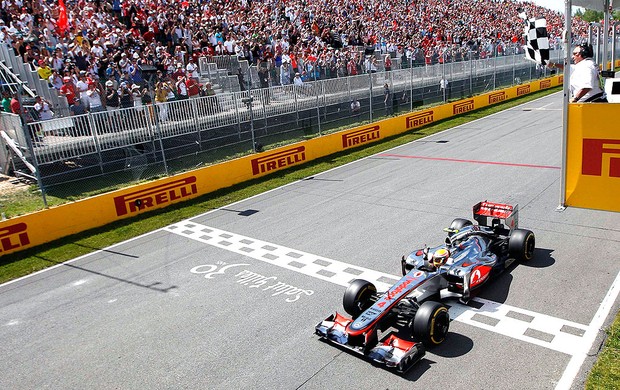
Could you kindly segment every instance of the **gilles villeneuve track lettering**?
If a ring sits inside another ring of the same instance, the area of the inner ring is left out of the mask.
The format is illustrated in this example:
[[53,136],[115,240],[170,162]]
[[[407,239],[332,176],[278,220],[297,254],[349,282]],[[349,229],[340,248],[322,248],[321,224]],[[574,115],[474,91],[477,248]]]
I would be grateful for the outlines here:
[[[269,293],[273,296],[277,296],[282,295],[288,297],[284,300],[289,303],[298,301],[300,297],[313,295],[315,291],[303,289],[278,281],[276,276],[264,276],[248,270],[244,270],[234,275],[237,279],[236,283],[247,286],[250,288],[256,288]],[[204,274],[205,279],[213,279],[215,275],[224,275],[225,271],[234,267],[247,266],[250,264],[227,264],[224,262],[217,262],[217,265],[209,264],[196,266],[190,270],[191,273],[198,274]]]

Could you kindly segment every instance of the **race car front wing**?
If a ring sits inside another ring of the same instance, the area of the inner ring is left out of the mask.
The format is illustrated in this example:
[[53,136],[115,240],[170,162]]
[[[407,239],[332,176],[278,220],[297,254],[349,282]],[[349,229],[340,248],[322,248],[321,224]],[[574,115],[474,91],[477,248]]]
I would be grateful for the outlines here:
[[415,342],[402,339],[391,333],[384,337],[382,341],[376,342],[377,338],[376,330],[372,330],[364,335],[362,341],[357,337],[351,338],[347,330],[348,326],[353,320],[337,313],[321,321],[315,328],[315,333],[323,339],[361,355],[377,363],[382,364],[401,373],[405,373],[425,355],[425,349],[422,343]]

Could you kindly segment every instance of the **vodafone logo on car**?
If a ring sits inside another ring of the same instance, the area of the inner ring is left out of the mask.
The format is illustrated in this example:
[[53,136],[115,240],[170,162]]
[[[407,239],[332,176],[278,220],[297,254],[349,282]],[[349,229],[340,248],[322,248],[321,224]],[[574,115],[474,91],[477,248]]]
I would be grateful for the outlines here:
[[491,268],[490,266],[480,266],[475,268],[471,275],[470,280],[470,288],[472,288],[482,283],[489,277]]

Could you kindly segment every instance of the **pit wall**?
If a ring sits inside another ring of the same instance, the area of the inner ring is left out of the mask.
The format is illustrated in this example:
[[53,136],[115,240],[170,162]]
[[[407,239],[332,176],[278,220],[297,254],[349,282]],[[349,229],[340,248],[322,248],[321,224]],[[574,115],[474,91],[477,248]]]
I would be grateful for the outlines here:
[[215,191],[319,158],[368,144],[448,118],[541,90],[563,85],[563,74],[529,83],[491,92],[485,94],[398,116],[339,132],[209,166],[181,174],[134,186],[36,212],[0,222],[0,255],[16,252],[140,214],[204,195]]

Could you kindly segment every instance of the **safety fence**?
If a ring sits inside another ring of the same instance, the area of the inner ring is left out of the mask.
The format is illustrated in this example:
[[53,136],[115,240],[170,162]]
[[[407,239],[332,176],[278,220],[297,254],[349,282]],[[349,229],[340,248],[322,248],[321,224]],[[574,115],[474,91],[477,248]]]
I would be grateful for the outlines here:
[[85,114],[29,123],[20,128],[10,125],[15,133],[14,138],[28,160],[37,168],[36,176],[43,195],[43,206],[46,194],[63,199],[79,197],[86,193],[96,193],[126,186],[131,183],[169,175],[314,136],[419,108],[527,82],[547,75],[547,70],[514,55],[496,58],[403,69],[309,82],[298,85],[289,85],[220,94]]

